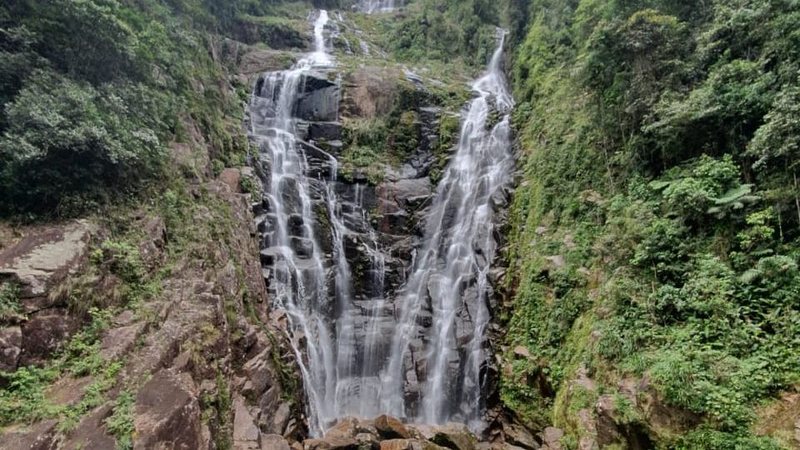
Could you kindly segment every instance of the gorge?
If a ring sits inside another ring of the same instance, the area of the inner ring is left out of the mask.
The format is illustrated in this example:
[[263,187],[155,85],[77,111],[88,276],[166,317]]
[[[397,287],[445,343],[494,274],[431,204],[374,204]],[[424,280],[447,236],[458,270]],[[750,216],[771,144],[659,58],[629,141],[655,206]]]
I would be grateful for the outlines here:
[[[386,286],[385,227],[364,202],[365,196],[375,202],[377,187],[365,181],[342,182],[338,174],[342,143],[337,141],[342,129],[338,121],[340,82],[335,70],[335,60],[328,52],[326,33],[330,18],[327,10],[315,12],[313,53],[302,58],[291,70],[264,74],[259,78],[251,105],[251,139],[259,146],[265,197],[258,210],[264,248],[261,253],[274,306],[287,312],[295,351],[302,372],[312,435],[320,435],[342,417],[372,418],[384,413],[421,423],[438,424],[454,421],[471,424],[474,431],[482,432],[488,360],[486,330],[490,317],[488,272],[495,257],[494,213],[507,204],[506,192],[513,170],[510,141],[509,116],[512,104],[501,69],[505,33],[501,33],[486,74],[471,85],[476,97],[465,108],[456,150],[421,217],[419,244],[409,265],[398,269],[406,279],[400,286]],[[368,263],[364,280],[354,280],[351,264]],[[411,176],[427,168],[408,168]],[[368,4],[364,11],[375,12],[374,5]],[[500,117],[490,124],[492,113]],[[395,182],[411,181],[401,176]]]

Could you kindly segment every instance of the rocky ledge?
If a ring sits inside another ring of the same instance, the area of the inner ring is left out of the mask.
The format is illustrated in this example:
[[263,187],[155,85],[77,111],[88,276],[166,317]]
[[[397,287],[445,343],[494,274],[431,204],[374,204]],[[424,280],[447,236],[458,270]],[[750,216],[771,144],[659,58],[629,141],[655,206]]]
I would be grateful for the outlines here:
[[[442,425],[430,425],[405,423],[394,417],[383,415],[373,419],[362,419],[351,417],[342,418],[321,437],[298,440],[278,434],[264,434],[252,425],[251,418],[245,410],[236,407],[234,427],[234,450],[241,450],[562,450],[566,449],[560,441],[564,434],[561,429],[550,427],[535,435],[519,425],[506,423],[495,428],[487,435],[480,437],[471,432],[464,424],[450,423]],[[587,450],[598,447],[593,447],[580,447]]]
[[[482,442],[462,424],[448,424],[435,426],[414,424],[405,424],[398,419],[387,415],[383,415],[373,419],[343,418],[320,438],[309,439],[291,443],[282,437],[275,435],[262,436],[258,442],[254,439],[250,442],[236,441],[236,449],[287,450],[462,450],[485,450],[518,449],[535,450],[548,447],[541,447],[538,440],[531,437],[520,442],[521,446],[500,442],[494,443]],[[237,418],[234,435],[242,436],[248,433],[243,429],[239,429],[239,422]]]

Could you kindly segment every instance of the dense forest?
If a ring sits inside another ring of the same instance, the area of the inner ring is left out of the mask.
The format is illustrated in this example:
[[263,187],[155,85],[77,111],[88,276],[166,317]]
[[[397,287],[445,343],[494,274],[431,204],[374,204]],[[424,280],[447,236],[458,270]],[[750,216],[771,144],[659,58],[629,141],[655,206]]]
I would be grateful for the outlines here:
[[[204,185],[227,169],[251,165],[255,151],[243,124],[254,81],[238,74],[247,46],[267,51],[287,69],[310,44],[309,12],[318,7],[354,15],[332,43],[343,67],[354,72],[362,65],[410,68],[436,81],[421,95],[408,86],[387,118],[345,123],[345,144],[359,147],[342,158],[348,175],[413,153],[423,139],[419,101],[455,113],[468,100],[463,81],[481,74],[497,42],[497,27],[506,28],[505,69],[515,102],[512,122],[517,170],[502,247],[503,279],[495,289],[504,300],[491,314],[499,329],[492,346],[499,360],[497,408],[536,437],[535,446],[547,445],[539,435],[547,428],[558,428],[562,449],[785,449],[800,447],[800,180],[800,0],[413,0],[396,12],[376,16],[355,13],[355,1],[214,0],[9,0],[0,5],[0,211],[4,227],[37,227],[79,218],[101,222],[108,231],[94,245],[85,279],[69,286],[67,310],[83,319],[81,328],[47,359],[15,371],[3,367],[0,388],[0,426],[60,418],[59,433],[69,433],[81,417],[107,400],[117,407],[106,423],[120,448],[133,448],[132,388],[114,389],[121,362],[112,375],[97,357],[103,330],[110,326],[110,309],[150,302],[192,261],[201,266],[227,263],[229,258],[200,244],[220,240],[233,253],[234,222]],[[231,391],[218,370],[211,376],[219,389],[202,403],[217,448],[237,448],[223,435],[232,433]],[[48,405],[48,386],[67,376],[101,380],[87,402],[63,410]],[[135,219],[156,213],[166,222],[166,260],[148,270]],[[30,311],[21,305],[19,288],[10,284],[0,287],[0,326],[16,327]],[[438,172],[458,139],[456,113],[436,122]],[[226,321],[254,313],[245,288],[236,292],[245,305],[225,309]],[[382,52],[369,55],[343,49],[359,37]],[[289,399],[297,382],[284,366],[277,371]],[[106,299],[100,274],[108,271],[120,283]],[[177,149],[186,147],[204,163],[190,165]],[[231,326],[229,347],[250,335]],[[259,192],[251,179],[241,179],[243,192]],[[384,176],[382,167],[367,182],[378,185]],[[246,278],[244,264],[235,263],[238,278]]]
[[[677,448],[742,449],[791,447],[793,428],[776,423],[798,413],[769,408],[781,392],[794,392],[800,372],[800,274],[797,263],[800,234],[797,171],[800,96],[800,4],[794,1],[532,1],[514,53],[511,70],[516,97],[522,179],[514,200],[509,261],[515,298],[509,317],[508,343],[525,345],[534,359],[516,362],[513,377],[503,385],[504,400],[534,424],[555,420],[577,443],[583,434],[577,412],[596,402],[599,394],[613,394],[620,421],[631,429],[643,429],[648,441]],[[679,416],[661,410],[677,427],[634,406],[648,401],[621,394],[627,382],[645,378],[658,401],[686,412]],[[598,381],[595,389],[573,382],[583,376]],[[539,380],[539,389],[531,389],[530,380]],[[778,440],[758,436],[772,433]]]

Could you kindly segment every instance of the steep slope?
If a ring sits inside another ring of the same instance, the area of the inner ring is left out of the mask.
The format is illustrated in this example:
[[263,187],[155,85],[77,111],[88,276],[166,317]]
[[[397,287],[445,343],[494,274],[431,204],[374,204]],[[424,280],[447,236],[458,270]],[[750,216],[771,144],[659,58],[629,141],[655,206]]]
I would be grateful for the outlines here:
[[225,37],[234,26],[254,22],[253,14],[281,11],[282,26],[304,25],[306,6],[275,4],[254,9],[243,2],[229,2],[218,10],[202,2],[86,2],[6,2],[0,9],[4,111],[0,119],[2,212],[12,220],[2,224],[0,251],[0,345],[2,349],[2,388],[0,392],[0,447],[5,449],[58,448],[229,448],[234,445],[258,445],[259,429],[235,423],[233,418],[247,416],[265,433],[303,435],[302,398],[291,351],[280,323],[271,321],[252,219],[250,193],[258,183],[245,164],[248,146],[242,127],[247,73],[276,67],[292,57],[282,46],[300,32],[285,31],[274,47],[252,47]]
[[800,11],[796,2],[735,1],[691,2],[651,1],[639,2],[531,0],[528,29],[515,50],[513,71],[523,179],[515,194],[508,260],[513,303],[508,307],[507,351],[502,394],[506,405],[535,428],[553,423],[567,432],[562,442],[568,447],[727,449],[740,448],[796,448],[798,359],[800,273],[797,264],[800,224],[795,176],[797,128],[798,34]]

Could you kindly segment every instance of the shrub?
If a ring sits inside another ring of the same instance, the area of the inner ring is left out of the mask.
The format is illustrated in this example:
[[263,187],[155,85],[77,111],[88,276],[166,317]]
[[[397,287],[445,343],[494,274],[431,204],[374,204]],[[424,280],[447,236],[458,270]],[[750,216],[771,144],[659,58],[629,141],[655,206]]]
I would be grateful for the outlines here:
[[0,185],[5,194],[0,199],[0,210],[7,213],[31,212],[38,213],[66,212],[77,213],[82,211],[63,211],[69,199],[102,200],[116,191],[129,189],[158,172],[164,152],[154,130],[130,120],[127,107],[110,89],[100,91],[89,85],[75,82],[50,72],[39,71],[7,108],[8,129],[0,141]]

